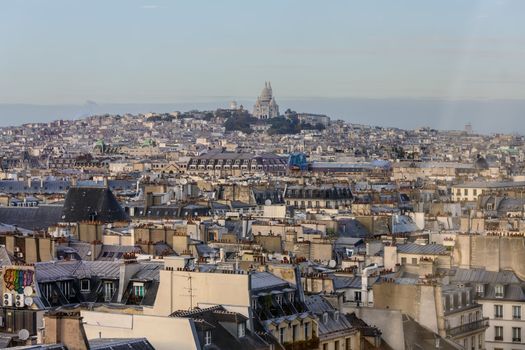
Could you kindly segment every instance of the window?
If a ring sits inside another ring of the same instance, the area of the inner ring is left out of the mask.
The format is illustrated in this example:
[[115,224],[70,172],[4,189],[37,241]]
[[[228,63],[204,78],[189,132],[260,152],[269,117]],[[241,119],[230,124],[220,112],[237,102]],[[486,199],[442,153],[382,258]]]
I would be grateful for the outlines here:
[[352,349],[351,344],[351,338],[346,338],[345,341],[345,350],[350,350]]
[[61,291],[65,297],[69,297],[73,295],[71,292],[71,281],[59,281],[58,284]]
[[114,293],[114,286],[113,282],[106,281],[105,283],[104,281],[104,300],[107,302],[111,301],[112,298]]
[[513,327],[512,330],[512,341],[515,342],[521,342],[521,328],[517,327]]
[[494,317],[497,318],[502,318],[503,316],[503,305],[494,305]]
[[335,343],[335,347],[334,345],[335,350],[340,350],[340,344],[339,340],[336,340]]
[[468,196],[468,189],[464,189],[464,196]]
[[324,325],[325,324],[327,324],[328,320],[328,313],[324,312],[326,313],[323,313],[322,317]]
[[518,320],[521,319],[521,306],[512,306],[512,310],[513,318],[514,319]]
[[285,328],[280,328],[279,331],[279,340],[281,344],[284,344],[285,340]]
[[504,290],[503,285],[496,285],[495,288],[495,297],[499,298],[503,298],[504,294]]
[[280,295],[276,295],[276,301],[280,306],[282,303],[282,296]]
[[305,340],[308,340],[309,334],[309,322],[305,322],[304,325],[304,336]]
[[334,319],[335,321],[339,321],[339,311],[335,311],[334,314]]
[[417,265],[417,258],[412,258],[412,263],[413,265]]
[[244,322],[238,324],[238,337],[240,338],[245,336],[246,334],[246,323]]
[[82,279],[80,283],[80,288],[81,292],[90,292],[90,280],[88,279]]
[[503,327],[501,326],[495,326],[495,340],[498,341],[502,341],[503,339]]
[[291,304],[293,304],[295,300],[295,294],[294,292],[290,292],[289,295],[289,300]]
[[323,345],[323,350],[328,350],[328,345],[329,344],[325,343]]
[[293,325],[292,328],[292,342],[296,342],[297,340],[297,325]]
[[205,345],[211,345],[212,341],[211,331],[207,330],[209,331],[205,331]]
[[473,195],[476,196],[477,194],[477,189],[473,189]]
[[144,284],[142,283],[134,283],[133,286],[133,294],[136,296],[141,298],[144,297]]
[[401,264],[406,264],[407,262],[407,258],[406,257],[402,257],[401,260]]
[[362,300],[362,296],[361,291],[355,291],[354,294],[354,300],[356,301],[360,301]]
[[476,293],[479,297],[480,296],[484,295],[484,285],[482,284],[477,284],[476,287]]

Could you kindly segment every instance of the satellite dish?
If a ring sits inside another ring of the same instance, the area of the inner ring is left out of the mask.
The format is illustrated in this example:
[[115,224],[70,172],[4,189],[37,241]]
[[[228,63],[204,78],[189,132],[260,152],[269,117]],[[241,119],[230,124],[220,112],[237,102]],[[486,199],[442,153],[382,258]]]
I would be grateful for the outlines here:
[[272,204],[272,201],[270,199],[266,199],[265,201],[265,205],[268,206]]
[[18,338],[21,340],[26,340],[29,338],[29,334],[30,335],[28,330],[27,329],[23,329],[18,332]]
[[336,266],[336,261],[334,260],[330,260],[328,266],[331,268],[335,268]]
[[24,295],[28,297],[32,296],[33,294],[33,288],[30,286],[26,286],[23,291],[24,291]]
[[33,305],[34,302],[32,297],[29,296],[24,299],[24,304],[29,307]]

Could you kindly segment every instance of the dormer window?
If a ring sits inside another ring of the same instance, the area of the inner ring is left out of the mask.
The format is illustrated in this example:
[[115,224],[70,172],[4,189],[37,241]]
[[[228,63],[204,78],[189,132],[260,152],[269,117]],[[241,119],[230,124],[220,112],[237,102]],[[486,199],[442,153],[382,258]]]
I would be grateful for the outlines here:
[[502,285],[496,285],[495,288],[495,297],[498,298],[503,298],[504,294],[504,286]]
[[293,292],[289,293],[289,300],[291,304],[293,304],[295,299],[295,294],[296,293]]
[[115,293],[115,288],[113,282],[111,281],[105,281],[104,284],[104,301],[109,302],[113,297],[114,291]]
[[339,315],[340,317],[339,311],[335,311],[334,314],[334,319],[335,321],[339,321]]
[[478,284],[476,287],[476,293],[479,297],[480,296],[484,295],[484,285],[482,284]]
[[204,341],[205,345],[211,345],[212,341],[212,336],[211,331],[207,330],[209,331],[205,331],[205,337]]
[[138,282],[134,282],[133,285],[133,292],[135,296],[140,297],[144,297],[144,283]]
[[80,282],[80,291],[84,293],[89,292],[90,292],[90,280],[88,279],[82,279]]
[[328,322],[328,313],[323,313],[322,318],[323,324],[327,324]]
[[276,302],[280,305],[282,305],[282,296],[280,295],[276,295]]
[[246,334],[246,323],[244,322],[242,322],[238,324],[238,337],[240,338],[245,336]]

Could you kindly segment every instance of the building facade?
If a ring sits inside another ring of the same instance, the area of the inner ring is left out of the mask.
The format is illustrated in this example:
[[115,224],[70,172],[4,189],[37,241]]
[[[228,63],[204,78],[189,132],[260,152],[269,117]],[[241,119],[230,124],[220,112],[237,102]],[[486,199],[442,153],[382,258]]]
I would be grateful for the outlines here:
[[254,106],[253,112],[253,116],[260,119],[267,119],[274,118],[279,116],[279,107],[276,102],[272,94],[272,88],[270,82],[265,82],[265,86],[262,91],[260,95],[257,99]]

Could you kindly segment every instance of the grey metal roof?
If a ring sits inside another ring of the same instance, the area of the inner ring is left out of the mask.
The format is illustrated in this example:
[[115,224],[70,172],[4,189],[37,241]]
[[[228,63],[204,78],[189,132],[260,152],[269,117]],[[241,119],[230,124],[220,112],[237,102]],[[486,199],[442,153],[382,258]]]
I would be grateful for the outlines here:
[[251,290],[256,290],[269,288],[282,287],[289,285],[290,284],[286,281],[268,272],[255,272],[251,274]]
[[36,207],[0,207],[0,222],[9,225],[13,225],[30,230],[38,230],[45,229],[56,224],[61,221],[62,211],[62,205],[40,205]]
[[[308,309],[320,318],[318,322],[319,332],[319,337],[323,340],[323,336],[334,332],[351,331],[353,330],[353,326],[347,318],[340,315],[336,321],[335,316],[335,312],[336,310],[326,299],[319,295],[305,296],[305,303]],[[324,313],[328,313],[328,317],[325,321],[322,316]]]
[[347,277],[335,276],[333,277],[334,289],[337,289],[336,290],[349,288],[356,289],[360,289],[361,287],[361,277],[359,276]]
[[0,246],[0,267],[5,266],[12,265],[11,257],[9,255],[5,246]]
[[132,276],[131,280],[140,281],[159,281],[160,277],[160,271],[163,267],[165,263],[148,262],[144,263],[141,263],[141,269],[136,273]]
[[458,268],[450,271],[450,280],[453,281],[465,282],[482,283],[499,283],[501,284],[518,283],[520,282],[513,271],[487,271],[483,269],[468,269]]
[[410,243],[403,244],[397,245],[397,249],[399,253],[412,254],[423,254],[436,255],[447,254],[447,249],[443,245],[437,244],[432,244],[422,245]]
[[71,279],[85,278],[93,276],[110,279],[118,279],[120,270],[120,262],[106,261],[52,261],[48,262],[40,262],[35,264],[36,278],[38,282],[46,282]]
[[123,338],[114,339],[110,338],[100,338],[98,339],[89,340],[89,348],[92,350],[118,350],[122,349],[141,350],[153,350],[154,348],[149,342],[146,338],[127,339]]

